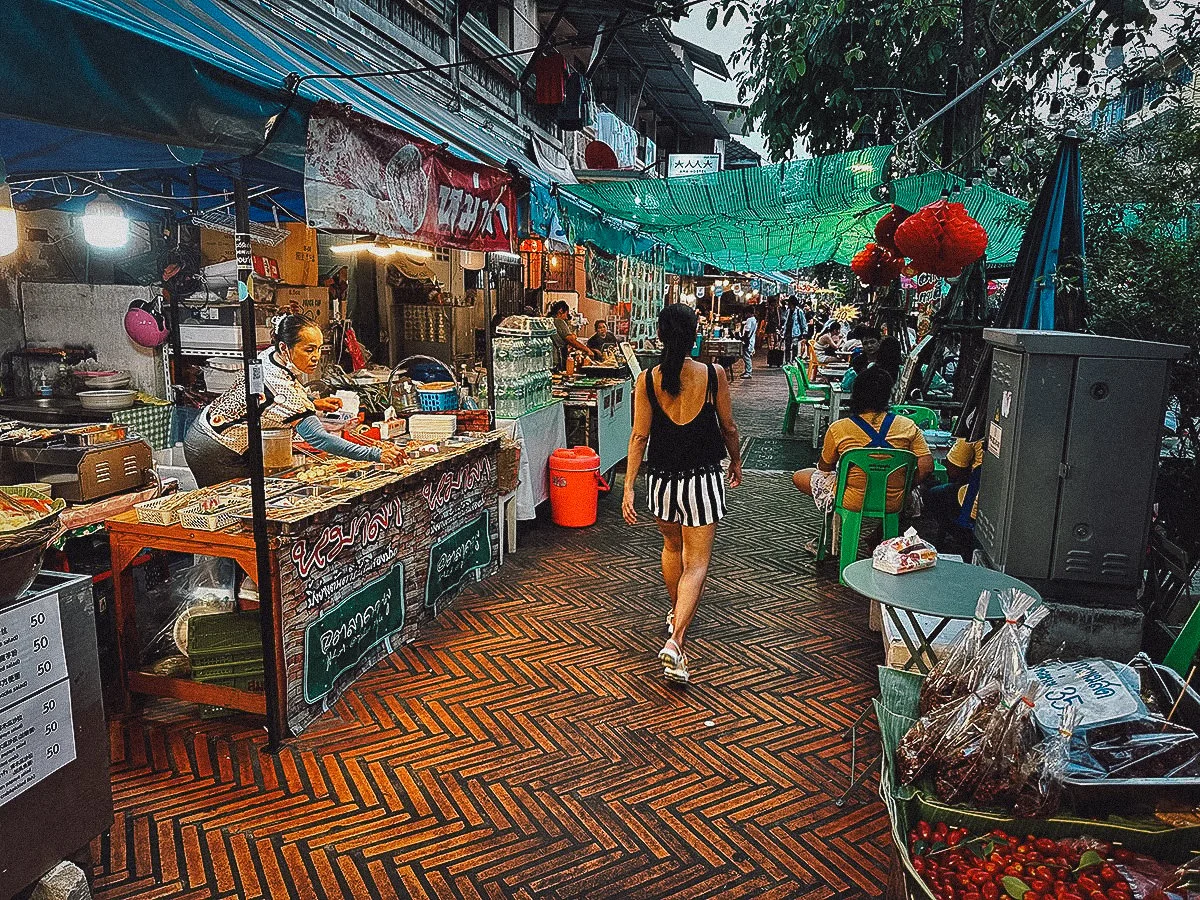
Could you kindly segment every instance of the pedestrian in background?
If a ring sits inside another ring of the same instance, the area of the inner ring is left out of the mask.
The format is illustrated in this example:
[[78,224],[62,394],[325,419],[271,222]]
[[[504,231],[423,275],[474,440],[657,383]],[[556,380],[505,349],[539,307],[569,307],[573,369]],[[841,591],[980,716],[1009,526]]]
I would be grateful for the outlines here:
[[729,487],[737,487],[741,481],[740,441],[733,415],[728,382],[722,369],[695,361],[689,356],[697,331],[696,313],[683,303],[665,306],[658,318],[658,336],[663,348],[660,364],[639,376],[635,390],[635,409],[622,502],[623,516],[630,525],[636,524],[635,486],[645,455],[649,508],[663,537],[662,572],[672,607],[667,616],[668,639],[657,655],[668,679],[683,683],[690,681],[685,640],[705,585],[717,523],[727,512],[721,462],[729,455]]
[[797,298],[793,296],[789,301],[782,328],[785,350],[785,362],[790,363],[796,359],[800,342],[808,334],[808,324],[803,310],[800,306]]
[[750,308],[745,312],[742,330],[743,356],[744,369],[741,378],[751,378],[753,371],[753,358],[756,347],[756,338],[758,331],[758,321],[754,309]]

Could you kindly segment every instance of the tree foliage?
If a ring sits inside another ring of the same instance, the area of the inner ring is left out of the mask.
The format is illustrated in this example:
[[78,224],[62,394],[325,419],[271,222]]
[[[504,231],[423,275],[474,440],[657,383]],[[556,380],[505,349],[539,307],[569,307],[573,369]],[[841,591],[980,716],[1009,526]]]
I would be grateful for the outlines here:
[[1178,402],[1182,453],[1195,454],[1200,448],[1197,424],[1200,420],[1200,119],[1184,106],[1130,131],[1087,141],[1082,147],[1088,280],[1089,326],[1095,332],[1123,337],[1189,345],[1192,354],[1174,369],[1172,392]]
[[[896,141],[1078,5],[1070,0],[719,0],[722,9],[710,8],[709,25],[739,13],[750,22],[746,40],[735,61],[741,63],[740,92],[774,156],[785,157],[799,137],[813,154],[846,150],[856,134],[878,134],[878,142]],[[1143,42],[1156,19],[1141,0],[1099,0],[982,88],[960,102],[946,119],[925,131],[917,143],[922,169],[934,161],[968,171],[990,150],[988,126],[1025,120],[1049,92],[1090,87],[1094,54],[1114,43]],[[1073,66],[1080,72],[1065,86],[1060,73]]]

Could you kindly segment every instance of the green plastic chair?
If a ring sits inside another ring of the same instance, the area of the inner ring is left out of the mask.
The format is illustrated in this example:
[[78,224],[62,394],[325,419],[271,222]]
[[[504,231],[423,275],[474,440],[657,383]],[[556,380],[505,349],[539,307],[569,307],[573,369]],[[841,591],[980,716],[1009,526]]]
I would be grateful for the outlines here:
[[783,365],[783,370],[788,383],[789,393],[783,424],[783,433],[790,435],[794,433],[796,419],[801,406],[807,405],[816,406],[826,402],[825,397],[811,395],[806,391],[807,380],[801,368],[793,363]]
[[1164,665],[1176,671],[1182,678],[1186,679],[1200,649],[1200,604],[1198,604],[1180,630],[1164,660]]
[[[826,557],[826,547],[832,534],[834,515],[841,520],[839,563],[839,582],[845,584],[843,573],[846,567],[856,560],[864,517],[882,521],[882,540],[899,536],[899,512],[888,512],[886,507],[888,479],[895,471],[905,471],[904,496],[910,492],[916,471],[917,457],[911,451],[899,449],[861,448],[846,452],[839,461],[838,478],[833,509],[825,518],[818,547],[818,561]],[[864,472],[867,482],[861,511],[849,510],[842,505],[847,481],[851,468],[857,468]]]
[[894,405],[889,408],[892,413],[910,418],[921,430],[938,430],[940,426],[940,416],[936,411],[927,407],[911,405]]

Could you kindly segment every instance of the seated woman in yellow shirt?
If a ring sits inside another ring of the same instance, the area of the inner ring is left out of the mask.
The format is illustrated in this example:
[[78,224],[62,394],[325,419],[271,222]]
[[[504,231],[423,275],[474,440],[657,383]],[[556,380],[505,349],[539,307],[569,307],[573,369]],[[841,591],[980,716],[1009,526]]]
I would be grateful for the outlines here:
[[[837,484],[837,469],[840,458],[849,450],[874,447],[888,447],[912,451],[917,457],[916,484],[933,473],[934,463],[922,432],[911,419],[888,412],[893,383],[891,375],[873,365],[860,373],[854,382],[850,400],[850,416],[831,423],[826,432],[820,459],[816,467],[794,472],[793,481],[799,490],[812,496],[817,507],[825,513],[832,508]],[[848,476],[843,501],[845,509],[861,510],[866,484],[865,473],[853,467]],[[887,508],[890,513],[900,511],[905,503],[903,471],[894,473],[889,480]]]

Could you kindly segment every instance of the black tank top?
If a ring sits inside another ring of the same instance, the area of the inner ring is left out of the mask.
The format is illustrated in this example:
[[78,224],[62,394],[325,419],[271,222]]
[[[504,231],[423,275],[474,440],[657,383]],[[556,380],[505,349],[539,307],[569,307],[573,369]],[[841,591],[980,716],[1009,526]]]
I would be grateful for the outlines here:
[[647,469],[658,474],[680,474],[718,469],[727,452],[716,414],[717,377],[713,364],[708,364],[708,383],[704,405],[692,420],[682,425],[674,422],[660,406],[654,385],[654,368],[646,373],[645,383],[652,412],[649,447],[646,461]]

